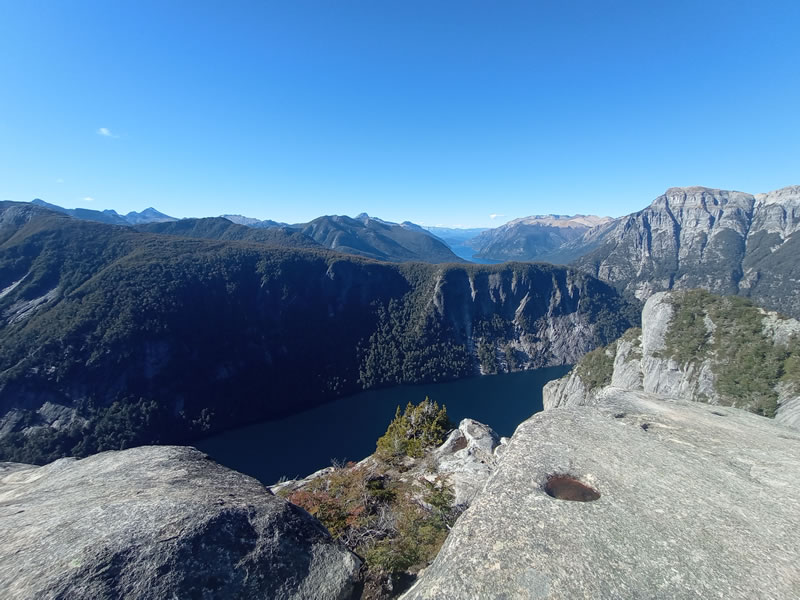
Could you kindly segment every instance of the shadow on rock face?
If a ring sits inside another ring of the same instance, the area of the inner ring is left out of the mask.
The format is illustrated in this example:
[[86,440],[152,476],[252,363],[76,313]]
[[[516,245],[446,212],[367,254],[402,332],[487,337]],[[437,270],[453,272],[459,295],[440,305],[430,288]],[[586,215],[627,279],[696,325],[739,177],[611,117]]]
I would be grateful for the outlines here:
[[570,475],[564,474],[557,474],[549,476],[543,490],[549,495],[555,499],[582,502],[587,502],[594,501],[600,498],[601,494],[596,490],[584,484]]

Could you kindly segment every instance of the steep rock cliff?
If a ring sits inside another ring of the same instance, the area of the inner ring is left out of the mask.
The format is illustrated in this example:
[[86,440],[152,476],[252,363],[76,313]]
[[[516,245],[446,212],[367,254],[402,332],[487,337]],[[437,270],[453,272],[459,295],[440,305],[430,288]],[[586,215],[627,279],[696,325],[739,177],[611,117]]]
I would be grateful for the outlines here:
[[642,315],[642,329],[629,331],[614,343],[587,356],[566,376],[545,386],[543,396],[545,408],[586,405],[602,395],[606,387],[651,393],[661,397],[680,398],[717,405],[735,406],[772,417],[777,421],[795,427],[799,426],[800,387],[800,322],[756,307],[738,298],[722,298],[700,291],[656,293],[646,302]]
[[697,187],[669,189],[643,210],[590,230],[580,238],[563,246],[545,260],[574,261],[575,265],[643,300],[658,291],[701,287],[715,293],[743,295],[766,307],[800,318],[800,300],[792,292],[800,281],[800,236],[800,186],[793,186],[755,196],[746,193]]

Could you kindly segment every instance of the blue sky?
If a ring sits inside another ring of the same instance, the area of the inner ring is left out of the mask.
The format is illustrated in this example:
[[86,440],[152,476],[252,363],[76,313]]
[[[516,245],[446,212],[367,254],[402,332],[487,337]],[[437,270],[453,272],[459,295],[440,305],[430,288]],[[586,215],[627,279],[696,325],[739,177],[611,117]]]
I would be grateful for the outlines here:
[[0,199],[42,199],[68,207],[113,208],[121,212],[152,206],[177,217],[234,213],[298,223],[323,214],[371,214],[389,220],[464,226],[494,226],[510,218],[541,213],[591,213],[616,216],[640,209],[670,186],[699,185],[758,192],[800,183],[800,2],[604,1],[525,2],[404,0],[241,2],[58,1],[0,0]]

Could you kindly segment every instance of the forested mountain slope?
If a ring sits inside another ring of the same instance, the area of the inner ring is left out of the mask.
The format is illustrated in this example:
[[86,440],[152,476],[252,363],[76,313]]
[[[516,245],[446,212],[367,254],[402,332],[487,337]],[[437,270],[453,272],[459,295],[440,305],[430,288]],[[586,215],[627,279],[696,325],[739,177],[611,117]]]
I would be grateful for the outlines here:
[[224,217],[213,217],[197,219],[183,219],[179,221],[155,223],[136,226],[139,231],[178,236],[204,239],[252,242],[266,244],[273,246],[322,249],[322,246],[304,234],[287,227],[256,228],[234,223]]
[[371,386],[453,378],[475,373],[573,363],[589,349],[613,339],[636,320],[636,311],[606,284],[576,271],[544,265],[508,264],[495,267],[381,263],[322,250],[272,247],[262,243],[189,239],[76,220],[28,204],[0,202],[0,458],[38,463],[64,454],[83,454],[144,443],[184,440],[233,425],[293,412],[325,400]]
[[320,217],[308,223],[292,226],[325,247],[349,254],[395,262],[420,261],[432,263],[463,262],[444,242],[427,231],[413,224],[397,224],[370,217],[366,214],[362,214],[355,218],[337,215]]

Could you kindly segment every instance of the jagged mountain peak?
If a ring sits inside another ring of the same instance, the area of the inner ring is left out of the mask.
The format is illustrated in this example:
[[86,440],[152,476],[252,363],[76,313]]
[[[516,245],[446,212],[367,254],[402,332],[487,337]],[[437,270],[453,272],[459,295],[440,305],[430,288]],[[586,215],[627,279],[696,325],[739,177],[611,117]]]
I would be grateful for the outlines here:
[[131,211],[124,216],[125,220],[134,225],[139,224],[155,222],[168,222],[175,221],[178,220],[161,212],[152,207],[148,207],[140,212]]
[[766,307],[776,309],[795,316],[800,315],[800,303],[795,292],[795,283],[800,275],[800,263],[797,259],[800,239],[800,186],[792,186],[757,196],[744,192],[694,186],[686,188],[670,188],[643,210],[619,219],[605,227],[592,229],[558,252],[577,266],[612,283],[643,301],[657,291],[700,287],[716,293],[745,295]]

